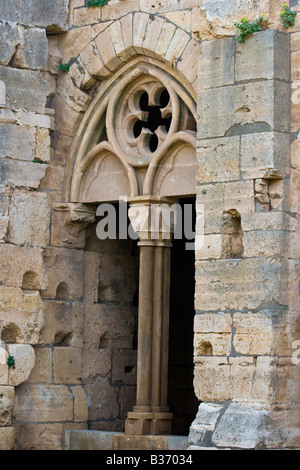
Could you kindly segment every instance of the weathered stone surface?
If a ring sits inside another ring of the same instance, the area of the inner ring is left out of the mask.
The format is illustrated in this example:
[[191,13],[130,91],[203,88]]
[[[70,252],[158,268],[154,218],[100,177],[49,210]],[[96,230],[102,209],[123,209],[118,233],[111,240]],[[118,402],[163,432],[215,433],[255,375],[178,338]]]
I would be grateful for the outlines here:
[[211,433],[214,429],[220,414],[223,408],[223,404],[209,403],[204,402],[199,405],[199,408],[195,419],[191,425],[188,440],[189,445],[193,445],[202,446],[205,441],[206,433]]
[[199,183],[233,180],[238,180],[240,173],[240,162],[239,158],[240,152],[240,138],[237,136],[220,139],[206,140],[199,141],[197,153],[199,165],[198,178]]
[[117,392],[108,382],[108,380],[103,378],[101,382],[98,382],[94,384],[84,386],[84,390],[88,399],[89,405],[89,420],[92,421],[107,420],[111,420],[118,417],[119,413],[119,405],[117,397]]
[[42,179],[44,176],[48,165],[14,160],[4,158],[0,160],[0,183],[6,183],[10,184],[14,186],[32,188],[37,189]]
[[254,79],[260,79],[264,78],[271,79],[289,80],[290,57],[288,35],[279,31],[271,29],[254,34],[247,42],[247,47],[240,43],[237,46],[236,58],[235,77],[236,81],[240,81]]
[[36,383],[40,384],[47,383],[52,383],[52,349],[49,347],[34,347],[35,355],[35,363],[33,368],[30,373],[28,380],[27,378],[27,383]]
[[264,441],[264,426],[266,418],[268,414],[268,410],[265,405],[261,405],[253,403],[249,404],[237,403],[232,403],[225,412],[218,424],[212,436],[212,443],[219,447],[234,447],[244,449],[253,449]]
[[14,398],[14,387],[12,386],[0,386],[0,426],[7,426],[11,425],[11,412],[13,404]]
[[50,137],[49,130],[47,129],[37,129],[36,132],[36,139],[35,158],[38,162],[45,163],[49,163],[50,161],[51,154],[50,149]]
[[44,305],[45,309],[44,314],[44,327],[41,336],[41,344],[56,344],[65,343],[70,337],[72,333],[72,314],[71,307],[69,303],[64,301],[48,300],[44,300]]
[[76,387],[71,387],[71,391],[73,395],[74,399],[74,421],[77,422],[83,422],[87,421],[88,417],[88,403],[86,395],[83,388],[80,386],[74,386]]
[[62,446],[63,429],[63,425],[59,423],[52,424],[50,423],[43,423],[41,424],[17,424],[15,427],[15,441],[16,439],[15,448],[17,450],[38,450],[42,451],[55,450],[61,450]]
[[112,361],[111,357],[112,353],[110,349],[106,349],[92,348],[87,349],[85,348],[83,352],[83,359],[84,367],[82,373],[84,383],[88,383],[90,380],[94,380],[100,377],[106,377],[110,372],[112,368]]
[[49,32],[53,33],[67,30],[68,22],[69,4],[69,0],[29,0],[25,9],[22,0],[14,0],[10,2],[1,2],[1,16],[3,20],[10,21],[15,21],[19,23],[30,25],[34,25],[46,27]]
[[13,427],[3,427],[5,428],[0,428],[0,450],[14,450],[15,437],[15,428]]
[[280,175],[285,176],[288,172],[288,161],[290,138],[287,134],[268,132],[263,132],[246,135],[242,135],[241,140],[241,173],[243,178],[248,179],[263,178],[268,171],[273,169],[278,171]]
[[43,265],[42,251],[40,248],[20,247],[13,245],[6,244],[0,246],[0,262],[3,269],[0,271],[0,282],[9,287],[21,287],[27,290],[43,290],[46,288],[47,278]]
[[4,158],[7,157],[15,159],[32,161],[34,157],[35,147],[35,129],[28,127],[20,126],[16,126],[12,124],[4,123],[0,123],[0,135],[1,139],[0,150],[0,158]]
[[[287,83],[276,80],[269,80],[239,85],[222,87],[200,91],[198,98],[198,112],[199,116],[198,127],[198,137],[201,138],[238,135],[249,133],[254,131],[261,132],[271,130],[279,131],[283,132],[288,130],[289,126],[289,88]],[[263,100],[259,99],[262,95],[266,98]]]
[[48,44],[45,30],[40,28],[23,28],[19,26],[18,30],[20,41],[12,61],[13,67],[24,68],[34,70],[41,70],[47,68],[48,54]]
[[214,355],[218,356],[223,355],[229,355],[232,347],[232,321],[231,314],[202,314],[195,316],[194,325],[194,356],[210,355]]
[[112,382],[119,382],[128,385],[136,385],[136,371],[137,355],[137,351],[133,350],[122,350],[113,350],[112,365]]
[[17,386],[26,381],[28,378],[32,369],[33,369],[35,362],[35,354],[34,349],[31,345],[19,344],[11,344],[7,345],[7,349],[10,355],[14,357],[15,361],[15,367],[9,370],[9,385]]
[[43,294],[44,297],[48,299],[65,300],[78,299],[82,298],[83,292],[83,252],[80,250],[61,248],[47,247],[44,252],[45,265],[47,269],[48,281],[48,288]]
[[17,192],[12,196],[12,203],[10,213],[10,219],[8,235],[8,241],[17,245],[32,246],[38,246],[43,247],[49,244],[50,230],[50,198],[47,193]]
[[59,384],[76,384],[81,383],[82,367],[82,352],[80,348],[64,347],[55,347],[53,351],[53,365],[54,383]]
[[13,410],[14,419],[18,422],[39,423],[46,422],[51,423],[73,420],[73,396],[65,385],[31,384],[22,384],[16,389],[16,393]]
[[43,113],[45,110],[46,100],[49,93],[49,85],[43,78],[41,73],[37,71],[24,70],[0,66],[0,80],[4,80],[6,87],[6,105],[15,109],[22,109],[39,113]]
[[201,55],[199,61],[198,77],[199,83],[199,88],[202,89],[218,87],[226,85],[232,85],[235,80],[234,74],[235,70],[235,43],[234,38],[225,38],[202,42],[203,43],[201,47]]
[[3,341],[10,343],[14,342],[19,343],[37,344],[39,340],[40,334],[43,324],[43,304],[39,292],[34,291],[30,292],[23,292],[22,289],[10,287],[0,287],[0,305],[1,337]]
[[[285,263],[279,259],[269,259],[262,257],[258,258],[217,260],[213,261],[197,261],[196,266],[196,309],[207,311],[216,309],[217,305],[219,310],[229,309],[258,308],[264,301],[274,301],[283,305],[287,303],[286,294],[286,284],[287,280]],[[240,293],[236,297],[236,292]]]
[[8,65],[15,52],[17,45],[19,41],[18,34],[18,29],[16,23],[9,22],[0,20],[0,38],[2,46],[0,54],[0,65]]

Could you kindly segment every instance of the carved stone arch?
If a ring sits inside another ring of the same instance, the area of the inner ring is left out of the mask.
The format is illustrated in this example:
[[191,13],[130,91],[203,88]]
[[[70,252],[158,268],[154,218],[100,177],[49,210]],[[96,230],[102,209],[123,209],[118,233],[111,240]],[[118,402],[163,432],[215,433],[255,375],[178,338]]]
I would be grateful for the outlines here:
[[[164,162],[168,161],[168,174],[173,162],[181,161],[176,173],[184,166],[194,167],[192,171],[196,171],[195,164],[188,150],[184,156],[183,148],[196,150],[196,114],[195,95],[190,87],[188,91],[177,75],[166,66],[155,59],[147,57],[140,57],[134,59],[120,70],[102,86],[85,114],[72,145],[71,153],[68,163],[65,190],[65,202],[88,202],[115,201],[118,195],[131,197],[152,194],[153,178],[158,178],[157,173]],[[103,182],[111,181],[111,190],[95,191],[97,180],[100,186]],[[195,194],[195,187],[191,191],[184,189],[183,194]],[[89,188],[90,184],[94,187],[93,191]],[[155,193],[162,195],[160,190]],[[142,98],[146,102],[142,105]]]

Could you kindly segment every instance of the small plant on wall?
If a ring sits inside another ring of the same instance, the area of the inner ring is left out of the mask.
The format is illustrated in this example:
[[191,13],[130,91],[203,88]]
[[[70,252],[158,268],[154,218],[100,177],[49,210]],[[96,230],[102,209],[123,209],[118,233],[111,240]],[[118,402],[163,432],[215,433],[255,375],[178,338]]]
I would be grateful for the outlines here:
[[244,43],[253,33],[263,30],[262,25],[264,18],[263,14],[259,18],[251,22],[249,21],[245,18],[241,18],[241,22],[233,22],[233,23],[237,29],[237,33],[239,33],[236,38],[236,41]]
[[15,366],[15,360],[13,356],[9,355],[7,359],[7,364],[9,368],[13,368],[14,370]]
[[65,72],[65,73],[69,71],[70,65],[69,63],[62,63],[61,65],[60,63],[59,69],[61,72]]
[[110,0],[88,0],[88,7],[101,7],[108,4]]
[[297,14],[297,12],[290,9],[287,3],[284,3],[282,8],[283,8],[280,14],[281,19],[282,23],[286,29],[287,28],[295,25],[295,18]]

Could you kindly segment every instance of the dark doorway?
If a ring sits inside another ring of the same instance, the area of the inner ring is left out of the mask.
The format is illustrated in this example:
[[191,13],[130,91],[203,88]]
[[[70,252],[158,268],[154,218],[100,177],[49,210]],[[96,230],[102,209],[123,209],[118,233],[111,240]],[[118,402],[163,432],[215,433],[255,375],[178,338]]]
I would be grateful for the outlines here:
[[[194,316],[195,272],[195,254],[194,250],[186,250],[186,243],[193,241],[186,238],[183,225],[182,230],[183,235],[182,239],[178,239],[174,238],[173,243],[171,259],[171,277],[170,310],[169,360],[168,389],[168,403],[170,410],[173,414],[172,435],[188,435],[190,426],[196,415],[198,409],[199,403],[194,393],[193,382],[193,330]],[[186,198],[179,200],[183,215],[182,220],[188,222],[189,232],[194,231],[196,218],[195,203],[195,198]],[[189,210],[191,210],[192,216],[192,227],[189,220],[186,218]]]

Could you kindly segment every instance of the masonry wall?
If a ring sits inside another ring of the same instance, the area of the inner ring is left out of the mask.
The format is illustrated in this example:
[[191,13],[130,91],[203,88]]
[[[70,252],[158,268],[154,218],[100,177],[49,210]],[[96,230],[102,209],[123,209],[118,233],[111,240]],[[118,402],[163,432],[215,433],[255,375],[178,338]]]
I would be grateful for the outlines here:
[[[96,93],[112,75],[133,57],[152,54],[196,89],[198,108],[198,155],[199,165],[197,201],[205,207],[205,229],[204,246],[196,255],[195,338],[195,392],[201,404],[189,436],[191,448],[207,447],[246,448],[274,447],[299,448],[299,366],[293,362],[296,341],[300,340],[299,307],[299,194],[300,187],[299,96],[300,13],[294,27],[285,30],[280,21],[281,1],[256,1],[168,0],[164,1],[112,0],[102,8],[88,8],[84,0],[52,0],[23,2],[0,0],[0,13],[0,76],[0,335],[6,351],[15,358],[15,369],[0,364],[0,449],[63,449],[64,430],[92,428],[121,431],[127,413],[134,401],[134,325],[136,313],[132,304],[135,281],[130,288],[130,295],[124,299],[123,270],[118,274],[119,290],[110,292],[112,279],[110,259],[134,272],[136,259],[125,248],[118,245],[101,247],[93,241],[94,208],[70,206],[64,195],[71,144],[84,114]],[[243,16],[251,20],[264,13],[267,30],[256,34],[244,44],[236,44],[234,23]],[[101,269],[106,275],[106,290],[99,287]],[[60,72],[59,65],[70,63],[69,73]]]

